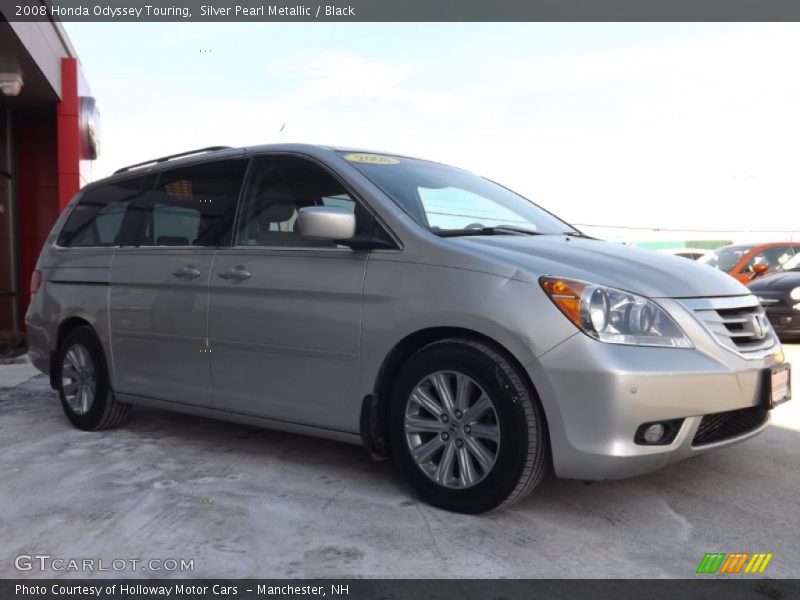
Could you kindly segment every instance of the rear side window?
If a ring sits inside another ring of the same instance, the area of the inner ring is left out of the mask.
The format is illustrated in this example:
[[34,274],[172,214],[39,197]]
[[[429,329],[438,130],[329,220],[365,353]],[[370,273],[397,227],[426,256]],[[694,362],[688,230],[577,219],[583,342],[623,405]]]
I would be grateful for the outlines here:
[[143,178],[134,178],[105,185],[86,191],[73,209],[58,237],[57,244],[63,247],[104,247],[118,245],[124,216],[128,207],[140,193],[143,186]]
[[238,196],[247,166],[247,160],[237,159],[195,165],[164,172],[160,174],[153,189],[147,209],[145,230],[141,245],[146,246],[216,246],[229,244]]

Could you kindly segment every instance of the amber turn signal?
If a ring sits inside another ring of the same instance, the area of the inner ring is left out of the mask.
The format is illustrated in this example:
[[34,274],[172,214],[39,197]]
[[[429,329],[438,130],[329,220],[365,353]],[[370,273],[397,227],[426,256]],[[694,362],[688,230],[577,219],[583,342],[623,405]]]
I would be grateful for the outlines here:
[[540,280],[540,284],[549,297],[567,318],[574,323],[577,327],[582,328],[581,315],[581,297],[586,287],[585,283],[543,277]]

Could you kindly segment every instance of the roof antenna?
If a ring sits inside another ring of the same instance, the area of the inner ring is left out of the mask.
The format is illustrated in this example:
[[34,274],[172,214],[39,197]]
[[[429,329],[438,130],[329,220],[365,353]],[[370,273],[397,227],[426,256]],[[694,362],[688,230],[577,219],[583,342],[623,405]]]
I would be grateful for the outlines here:
[[286,122],[284,121],[281,126],[279,130],[279,133],[282,133],[284,130],[286,126]]

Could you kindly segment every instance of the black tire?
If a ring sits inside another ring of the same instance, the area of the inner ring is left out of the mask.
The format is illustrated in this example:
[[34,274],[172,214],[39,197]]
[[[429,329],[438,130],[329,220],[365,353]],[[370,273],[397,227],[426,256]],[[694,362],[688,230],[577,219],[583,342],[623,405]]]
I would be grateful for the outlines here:
[[[399,469],[419,496],[432,505],[455,512],[476,514],[507,506],[523,498],[539,484],[550,468],[549,445],[545,417],[535,392],[521,373],[503,353],[485,343],[467,338],[450,338],[430,344],[411,356],[401,370],[393,387],[389,410],[389,431],[394,459]],[[494,464],[475,485],[456,489],[436,483],[414,460],[405,432],[405,418],[411,395],[418,383],[437,371],[452,371],[466,375],[482,388],[492,401],[501,437]]]
[[[58,350],[55,380],[62,406],[69,421],[77,428],[88,431],[96,431],[114,428],[123,424],[130,416],[131,406],[117,401],[109,382],[108,368],[103,349],[93,330],[87,326],[79,326],[68,333]],[[75,411],[68,401],[63,386],[65,358],[70,350],[80,346],[87,351],[94,368],[94,398],[88,411],[83,414]]]

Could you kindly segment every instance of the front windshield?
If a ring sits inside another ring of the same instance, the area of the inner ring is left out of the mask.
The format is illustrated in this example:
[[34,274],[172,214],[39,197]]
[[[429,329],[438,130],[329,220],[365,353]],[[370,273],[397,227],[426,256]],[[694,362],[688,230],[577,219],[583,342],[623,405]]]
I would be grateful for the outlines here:
[[731,271],[741,258],[751,250],[754,246],[728,246],[714,250],[714,252],[702,258],[697,261],[720,270],[727,272]]
[[379,187],[395,202],[421,224],[435,233],[454,232],[479,232],[494,228],[505,228],[543,234],[561,234],[575,229],[528,200],[493,182],[461,169],[422,160],[373,154],[344,153],[344,158]]

